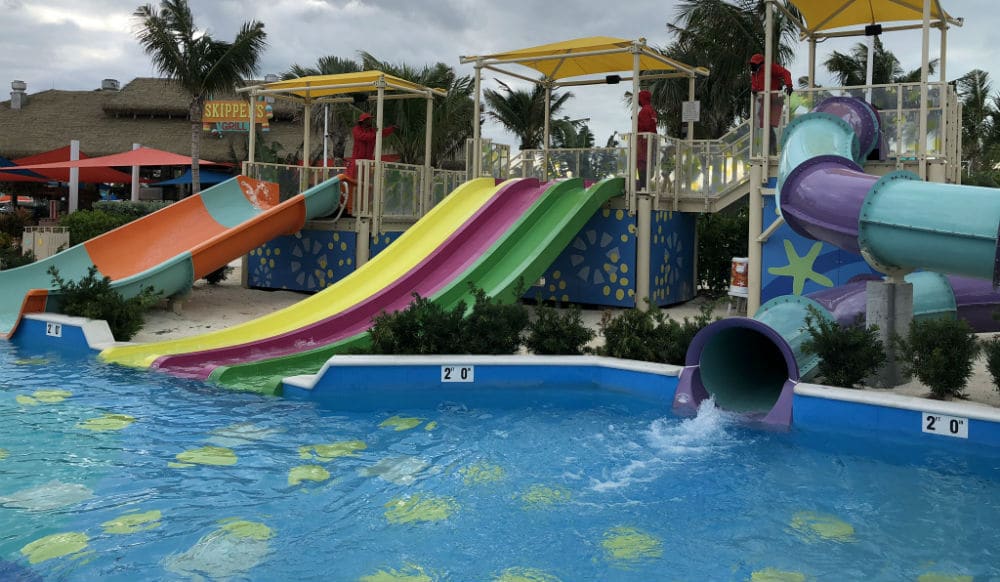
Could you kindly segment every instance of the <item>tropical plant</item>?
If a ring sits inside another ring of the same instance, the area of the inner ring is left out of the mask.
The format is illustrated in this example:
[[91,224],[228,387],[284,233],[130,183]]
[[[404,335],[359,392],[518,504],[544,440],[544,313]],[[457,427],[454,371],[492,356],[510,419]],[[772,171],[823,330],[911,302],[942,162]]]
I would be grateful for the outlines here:
[[[326,125],[330,144],[330,150],[328,154],[334,158],[345,159],[347,139],[350,135],[352,126],[356,117],[356,112],[350,105],[342,103],[333,103],[314,108],[311,121],[313,129],[320,132]],[[312,76],[341,74],[358,72],[362,71],[362,64],[354,60],[332,55],[319,57],[314,67],[304,67],[295,63],[282,75],[282,79],[288,79]]]
[[584,324],[580,307],[575,304],[567,309],[559,310],[540,302],[535,309],[534,318],[528,326],[528,332],[524,345],[535,354],[544,355],[580,355],[589,350],[585,346],[596,336],[595,332]]
[[99,275],[97,267],[91,265],[86,276],[77,281],[66,281],[60,276],[57,268],[53,266],[48,269],[54,286],[58,291],[58,305],[60,312],[69,315],[106,321],[114,337],[119,340],[126,341],[132,338],[144,325],[144,311],[156,303],[160,295],[151,287],[144,287],[138,295],[126,299],[111,286],[113,281],[108,277]]
[[952,397],[962,397],[964,389],[973,372],[974,360],[979,351],[980,346],[975,335],[966,321],[940,318],[925,320],[914,320],[911,324],[907,336],[897,339],[900,360],[919,380],[930,388],[933,397],[941,399]]
[[995,336],[984,342],[982,348],[986,356],[987,369],[991,377],[995,389],[1000,391],[1000,337]]
[[131,217],[121,214],[111,213],[100,210],[83,210],[62,216],[59,220],[59,225],[69,229],[70,239],[70,245],[74,246],[117,228],[132,221]]
[[745,204],[730,207],[720,212],[699,214],[697,222],[698,268],[700,280],[700,292],[713,297],[720,297],[726,295],[730,284],[732,261],[733,257],[746,257],[748,250],[747,232],[749,227],[749,207]]
[[[962,179],[966,183],[980,183],[980,185],[997,186],[995,167],[1000,160],[1000,96],[993,92],[989,74],[985,71],[976,69],[960,77],[955,84],[962,104],[962,155],[968,162],[967,169],[969,180]],[[985,175],[976,179],[980,173]]]
[[[866,85],[868,47],[866,43],[857,43],[851,49],[849,53],[833,52],[824,63],[825,68],[835,77],[841,86],[862,86]],[[890,51],[885,48],[879,37],[875,36],[874,42],[873,69],[873,85],[905,83],[919,82],[921,77],[921,69],[917,68],[908,72],[904,71],[897,57]],[[936,58],[929,63],[929,71],[932,75],[938,62]]]
[[[500,124],[504,129],[513,134],[520,140],[519,150],[541,148],[544,137],[545,117],[545,87],[534,83],[531,90],[514,88],[497,79],[501,91],[489,89],[483,90],[483,96],[488,108],[487,115]],[[560,93],[556,90],[552,90],[550,96],[550,122],[555,119],[561,109],[574,95],[570,92]]]
[[805,322],[809,338],[802,343],[803,353],[819,355],[820,359],[818,366],[818,374],[829,385],[852,388],[879,370],[886,360],[886,354],[879,335],[877,326],[865,327],[860,315],[854,325],[842,326],[838,322],[824,318],[815,307],[809,306]]
[[528,312],[520,302],[504,302],[488,296],[484,290],[470,285],[470,291],[474,298],[474,303],[463,324],[464,347],[466,352],[474,354],[488,354],[499,355],[517,353],[522,343],[522,335],[529,322]]
[[[434,97],[432,108],[432,121],[431,166],[440,167],[444,161],[459,158],[464,151],[466,139],[472,136],[473,97],[474,83],[472,77],[467,75],[458,75],[453,68],[443,63],[437,63],[418,68],[405,64],[396,64],[381,60],[369,53],[361,51],[362,67],[367,70],[379,70],[387,74],[430,88],[444,90],[446,95]],[[404,163],[424,164],[425,152],[426,102],[422,99],[401,99],[387,102],[384,108],[385,124],[393,124],[398,128],[390,138],[394,151],[400,155],[400,161]]]
[[[663,50],[670,57],[693,66],[711,67],[711,75],[706,78],[699,77],[696,82],[696,97],[701,103],[701,121],[695,125],[695,138],[716,138],[728,132],[737,121],[748,117],[750,104],[749,59],[755,53],[764,53],[765,39],[765,0],[685,0],[677,3],[675,21],[666,26],[677,39]],[[682,135],[681,104],[688,99],[688,79],[660,79],[650,82],[645,88],[651,90],[660,123],[670,135]],[[780,64],[792,61],[798,31],[793,23],[780,10],[775,13],[774,60]],[[784,7],[792,14],[799,13],[789,0],[783,0]]]
[[214,93],[233,91],[240,84],[256,72],[260,56],[266,45],[266,36],[263,23],[256,21],[244,22],[232,43],[216,40],[208,33],[197,29],[187,0],[162,0],[160,8],[150,4],[138,7],[133,15],[138,22],[137,38],[145,53],[151,57],[154,67],[162,74],[176,81],[190,97],[189,114],[191,125],[192,193],[200,192],[200,173],[199,169],[201,126],[204,102]]
[[446,310],[438,304],[414,292],[412,302],[406,309],[391,313],[384,312],[373,318],[373,324],[369,331],[371,339],[371,353],[380,354],[455,354],[466,353],[463,330],[463,318],[468,307],[463,301],[450,310]]

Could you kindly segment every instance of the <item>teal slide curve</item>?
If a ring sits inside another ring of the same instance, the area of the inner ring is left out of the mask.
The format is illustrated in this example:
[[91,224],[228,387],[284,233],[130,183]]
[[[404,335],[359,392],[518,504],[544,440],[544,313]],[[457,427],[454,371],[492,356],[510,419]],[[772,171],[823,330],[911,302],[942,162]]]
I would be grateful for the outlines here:
[[48,271],[54,267],[64,281],[76,281],[85,276],[91,267],[96,267],[98,276],[111,278],[114,289],[127,297],[139,294],[143,288],[150,287],[167,297],[188,290],[196,279],[203,277],[278,235],[295,233],[309,219],[329,214],[336,210],[340,197],[341,183],[336,177],[280,203],[262,195],[261,183],[239,176],[139,219],[47,258],[25,266],[0,272],[0,335],[10,338],[14,333],[21,315],[26,312],[59,311],[59,295]]

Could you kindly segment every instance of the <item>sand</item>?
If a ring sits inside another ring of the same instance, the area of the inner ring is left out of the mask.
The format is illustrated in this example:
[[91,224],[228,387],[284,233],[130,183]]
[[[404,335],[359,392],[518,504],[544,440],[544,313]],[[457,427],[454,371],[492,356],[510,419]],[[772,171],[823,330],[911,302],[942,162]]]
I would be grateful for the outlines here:
[[[241,286],[241,262],[236,260],[230,265],[235,269],[224,282],[213,286],[202,280],[196,282],[190,294],[176,306],[163,303],[146,314],[145,325],[132,342],[152,342],[185,337],[229,327],[284,308],[304,299],[308,294],[289,291],[273,291],[245,289]],[[983,357],[979,357],[966,389],[967,401],[1000,408],[1000,392],[993,385]],[[704,301],[700,298],[665,310],[674,319],[697,316]],[[928,397],[930,393],[926,386],[915,380],[904,385],[885,391],[919,397]],[[584,309],[583,316],[585,323],[597,331],[604,309]],[[716,308],[715,316],[726,317],[726,303]],[[599,335],[590,345],[599,345],[602,339]],[[983,340],[993,334],[981,334]],[[739,315],[734,310],[730,315]]]

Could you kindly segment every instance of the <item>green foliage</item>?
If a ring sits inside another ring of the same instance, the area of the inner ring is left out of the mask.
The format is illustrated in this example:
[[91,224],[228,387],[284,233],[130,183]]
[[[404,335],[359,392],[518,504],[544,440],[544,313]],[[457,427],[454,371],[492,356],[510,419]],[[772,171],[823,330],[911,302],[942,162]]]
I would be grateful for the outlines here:
[[597,350],[599,354],[611,357],[682,365],[685,361],[686,353],[694,336],[704,327],[712,321],[712,306],[707,304],[702,306],[700,314],[693,319],[685,318],[680,322],[672,319],[656,307],[652,307],[647,311],[632,309],[620,312],[616,315],[606,312],[599,327],[605,338],[605,345]]
[[[119,227],[131,221],[131,218],[121,214],[113,214],[99,210],[83,210],[60,217],[59,225],[70,229],[70,245],[74,246]],[[128,249],[123,249],[124,253]]]
[[25,227],[34,224],[33,213],[29,210],[23,207],[19,207],[10,212],[0,212],[0,233],[6,234],[15,239],[22,238]]
[[540,302],[535,311],[535,318],[528,326],[528,332],[525,342],[526,347],[535,354],[546,355],[580,355],[587,351],[586,344],[590,342],[596,335],[594,331],[584,325],[579,306],[574,306],[561,311]]
[[841,326],[838,322],[827,320],[818,310],[810,306],[805,322],[809,338],[803,342],[802,348],[805,353],[818,355],[821,359],[818,365],[818,374],[829,385],[844,387],[854,387],[879,370],[886,360],[886,353],[879,338],[877,326],[865,327],[859,315],[859,320],[853,326]]
[[136,201],[124,200],[122,201],[98,201],[93,204],[92,209],[113,215],[126,217],[130,220],[137,219],[157,211],[168,206],[174,202],[170,201]]
[[973,371],[974,360],[980,348],[974,333],[965,321],[939,318],[924,320],[913,320],[906,338],[898,338],[900,361],[905,363],[919,380],[929,387],[934,397],[944,399],[952,396],[961,397],[967,382]]
[[216,285],[227,279],[234,269],[228,266],[224,266],[206,275],[204,278],[209,284]]
[[108,277],[98,277],[97,266],[91,266],[86,276],[79,281],[67,281],[61,278],[55,266],[48,269],[54,285],[59,291],[60,311],[65,314],[107,321],[112,333],[116,339],[126,341],[132,338],[142,327],[144,323],[143,312],[158,301],[159,295],[152,287],[143,288],[139,295],[126,299],[117,291],[111,287],[112,280]]
[[995,388],[1000,392],[1000,337],[994,337],[983,343],[982,349],[984,350],[986,357],[987,368],[991,376]]
[[456,354],[467,353],[464,345],[463,318],[468,306],[462,301],[450,311],[446,311],[440,306],[414,292],[414,300],[406,309],[392,313],[383,312],[373,319],[373,325],[369,331],[371,339],[371,353],[380,354]]
[[16,244],[12,236],[4,232],[0,232],[0,270],[16,268],[33,262],[35,257],[30,251],[26,254],[22,254],[22,248]]
[[744,205],[733,211],[728,210],[717,213],[704,213],[699,215],[697,224],[698,234],[698,269],[703,293],[713,297],[725,296],[729,289],[732,261],[732,257],[747,257],[748,249],[749,215],[748,207]]
[[485,291],[470,285],[475,300],[471,311],[466,318],[463,330],[465,349],[466,353],[479,354],[512,354],[518,351],[522,343],[522,335],[529,322],[529,315],[525,308],[518,302],[505,303],[488,296]]

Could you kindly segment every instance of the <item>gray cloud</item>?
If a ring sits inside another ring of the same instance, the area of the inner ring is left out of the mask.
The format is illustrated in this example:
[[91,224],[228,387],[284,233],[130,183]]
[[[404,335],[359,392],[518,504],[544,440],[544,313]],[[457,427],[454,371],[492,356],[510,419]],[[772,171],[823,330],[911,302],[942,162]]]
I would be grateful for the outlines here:
[[[293,64],[310,65],[325,54],[355,58],[361,49],[389,62],[416,65],[445,62],[470,75],[473,68],[459,64],[459,55],[483,54],[586,36],[645,37],[652,45],[663,46],[670,42],[665,25],[675,17],[676,2],[579,0],[569,3],[508,0],[497,3],[467,0],[189,0],[198,24],[218,38],[232,38],[243,21],[255,19],[265,22],[269,43],[260,72],[283,72]],[[0,0],[4,15],[0,22],[0,85],[17,78],[28,82],[30,92],[53,88],[75,90],[97,89],[102,78],[112,77],[126,82],[137,76],[155,76],[155,71],[135,40],[132,13],[144,0]],[[975,67],[987,70],[1000,90],[1000,48],[990,39],[994,21],[986,16],[995,8],[990,0],[945,1],[945,8],[967,18],[965,27],[950,30],[948,76],[951,80]],[[566,108],[567,116],[587,117],[599,143],[614,131],[628,128],[627,111],[621,99],[624,87],[573,88],[576,97]],[[885,45],[898,56],[907,70],[920,66],[920,34],[907,32],[884,35]],[[847,50],[859,39],[821,43],[817,56],[820,63],[833,50]],[[791,68],[795,77],[806,74],[807,46],[803,43]],[[513,144],[514,139],[487,122],[484,131],[497,140]],[[932,59],[938,55],[938,34],[932,33]],[[821,83],[833,83],[819,65]]]

